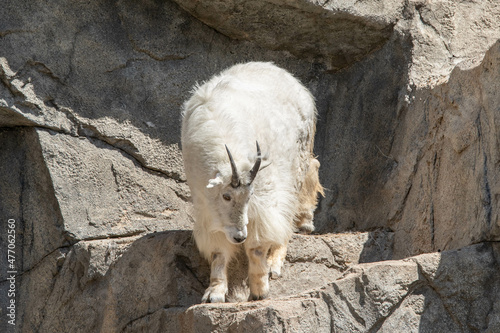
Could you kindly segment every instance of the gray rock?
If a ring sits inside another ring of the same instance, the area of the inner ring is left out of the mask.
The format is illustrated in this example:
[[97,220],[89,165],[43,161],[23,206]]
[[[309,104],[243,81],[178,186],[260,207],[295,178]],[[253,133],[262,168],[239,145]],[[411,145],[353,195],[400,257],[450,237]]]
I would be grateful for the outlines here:
[[101,141],[91,138],[75,137],[44,130],[37,130],[42,149],[42,153],[51,177],[55,193],[65,225],[65,231],[68,236],[77,240],[127,236],[172,229],[187,229],[192,226],[187,214],[188,206],[181,193],[187,191],[185,183],[179,183],[158,172],[144,168],[125,153]]
[[[449,252],[422,255],[403,260],[354,265],[342,276],[314,291],[293,296],[258,302],[230,303],[219,305],[195,305],[188,308],[165,308],[136,320],[125,327],[125,332],[132,332],[156,330],[170,330],[188,332],[239,331],[284,332],[307,332],[312,330],[322,332],[370,332],[374,331],[389,332],[453,332],[496,331],[498,327],[498,316],[494,315],[498,308],[499,273],[497,257],[499,248],[497,243],[484,243]],[[464,280],[476,282],[472,285],[464,284]],[[467,263],[467,273],[464,277],[464,267]]]
[[4,4],[0,29],[2,55],[0,77],[3,84],[0,99],[0,122],[2,126],[35,125],[75,135],[98,138],[132,155],[145,167],[159,171],[177,180],[184,179],[179,143],[180,108],[194,84],[235,63],[256,58],[263,60],[282,59],[278,62],[294,67],[306,67],[285,52],[273,52],[245,43],[232,44],[229,39],[208,28],[178,8],[175,3],[149,0],[140,2],[126,0],[111,4],[99,2],[72,4],[61,2],[50,3],[32,2],[23,5],[11,0]]
[[[30,269],[37,265],[44,257],[57,249],[72,244],[61,231],[64,221],[55,198],[50,176],[40,149],[40,144],[35,128],[1,128],[0,133],[0,203],[0,216],[2,220],[2,231],[0,235],[0,239],[3,251],[7,248],[7,220],[14,219],[15,229],[15,269],[8,269],[21,271]],[[0,261],[2,269],[8,267],[7,255],[2,255]],[[7,276],[7,269],[3,269],[0,273],[0,280],[4,281]]]
[[[59,248],[44,258],[35,267],[21,274],[20,302],[25,305],[19,315],[25,329],[30,328],[41,331],[70,331],[81,332],[102,330],[111,332],[134,329],[148,322],[148,331],[157,325],[163,325],[163,319],[153,319],[166,309],[168,313],[175,313],[179,316],[189,315],[193,308],[187,308],[199,303],[209,280],[209,264],[200,257],[194,245],[191,231],[164,231],[149,235],[93,240],[82,240],[71,246]],[[364,241],[375,235],[367,234],[345,235],[355,247],[331,250],[326,244],[343,237],[339,235],[311,236],[296,236],[290,244],[290,253],[281,279],[271,281],[272,297],[278,299],[284,295],[294,295],[306,290],[313,290],[337,279],[348,269],[344,261],[335,258],[352,258],[350,265],[356,264],[361,256]],[[325,247],[311,261],[294,255],[300,254],[305,242],[309,249]],[[249,293],[244,280],[236,281],[232,279],[232,293],[244,293],[247,298]],[[236,279],[245,275],[246,265],[242,260],[233,263],[231,268]],[[390,243],[383,244],[382,239],[390,240],[390,235],[382,235],[378,231],[377,236],[384,247],[391,247]],[[224,305],[213,305],[214,312],[232,308]],[[259,303],[246,303],[242,307],[259,308]],[[203,319],[195,323],[203,326]],[[374,260],[387,259],[381,256]],[[311,317],[311,324],[316,321]]]
[[431,89],[416,91],[413,102],[402,112],[394,133],[393,144],[387,154],[397,162],[381,191],[387,191],[387,207],[392,207],[386,216],[395,231],[395,253],[400,257],[419,253],[458,248],[479,242],[500,239],[497,196],[498,176],[496,171],[498,148],[495,126],[500,106],[498,77],[500,62],[500,43],[497,42],[487,53],[479,66],[468,70],[454,69],[448,82]]
[[340,69],[353,64],[384,45],[390,37],[394,26],[402,14],[404,2],[400,0],[388,1],[382,6],[376,1],[352,2],[353,1],[327,2],[302,0],[292,1],[196,1],[175,0],[181,7],[203,22],[225,35],[238,40],[251,40],[266,48],[274,50],[286,50],[299,57],[314,61],[320,61],[326,64],[329,69]]
[[[317,150],[321,164],[320,178],[327,190],[316,216],[318,231],[368,230],[374,227],[388,227],[395,231],[395,257],[400,258],[426,252],[457,248],[483,241],[498,240],[497,177],[496,171],[497,155],[497,135],[494,129],[500,103],[498,96],[498,77],[500,61],[500,43],[496,42],[486,53],[482,62],[472,69],[455,68],[446,83],[424,89],[406,90],[403,66],[409,60],[404,53],[391,52],[385,48],[379,52],[386,58],[374,57],[354,66],[352,70],[340,74],[342,81],[318,91],[331,97],[319,117],[325,121],[318,124]],[[387,59],[396,67],[391,72],[381,65]],[[390,82],[380,91],[381,82]],[[387,45],[398,46],[396,40]]]

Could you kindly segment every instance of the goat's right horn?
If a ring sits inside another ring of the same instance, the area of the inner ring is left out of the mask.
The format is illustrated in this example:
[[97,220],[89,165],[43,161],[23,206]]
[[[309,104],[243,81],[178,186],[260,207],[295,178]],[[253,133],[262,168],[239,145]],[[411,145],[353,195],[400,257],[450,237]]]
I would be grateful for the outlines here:
[[255,163],[253,167],[250,171],[250,179],[249,184],[251,184],[255,178],[260,168],[261,162],[262,161],[261,152],[258,142],[256,141],[257,154],[257,158]]
[[238,187],[240,184],[239,178],[237,170],[236,165],[232,156],[226,144],[225,147],[228,154],[232,170],[232,173],[231,186],[234,188]]

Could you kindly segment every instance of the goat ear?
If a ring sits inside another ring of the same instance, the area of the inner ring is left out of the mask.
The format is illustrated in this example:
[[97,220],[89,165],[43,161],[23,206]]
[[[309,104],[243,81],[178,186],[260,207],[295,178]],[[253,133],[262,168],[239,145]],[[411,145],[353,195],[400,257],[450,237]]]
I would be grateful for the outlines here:
[[223,182],[222,177],[220,173],[217,173],[216,177],[214,179],[210,179],[207,186],[205,187],[209,188],[212,188],[216,186],[221,185]]

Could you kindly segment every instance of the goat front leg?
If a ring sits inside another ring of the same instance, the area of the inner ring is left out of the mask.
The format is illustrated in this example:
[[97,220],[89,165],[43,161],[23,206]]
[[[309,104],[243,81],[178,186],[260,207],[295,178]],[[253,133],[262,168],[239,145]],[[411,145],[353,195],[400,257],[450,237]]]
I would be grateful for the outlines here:
[[205,292],[204,296],[202,298],[202,303],[210,302],[211,303],[225,302],[225,296],[228,290],[227,277],[227,265],[230,257],[220,252],[214,252],[211,256],[211,266],[210,285]]
[[274,245],[270,247],[269,255],[267,260],[270,268],[270,273],[271,279],[278,279],[281,275],[281,271],[287,252],[287,244],[283,245]]
[[269,246],[259,246],[257,247],[247,248],[246,250],[249,261],[249,269],[248,273],[250,289],[250,300],[261,300],[267,297],[269,290],[269,280],[268,276],[269,272],[269,267],[267,261],[267,255],[269,250]]

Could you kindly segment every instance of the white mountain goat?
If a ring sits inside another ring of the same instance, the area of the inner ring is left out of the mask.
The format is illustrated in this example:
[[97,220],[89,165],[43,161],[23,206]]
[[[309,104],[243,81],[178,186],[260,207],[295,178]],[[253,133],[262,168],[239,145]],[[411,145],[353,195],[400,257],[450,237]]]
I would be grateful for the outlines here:
[[194,238],[201,253],[211,264],[210,285],[202,298],[202,302],[224,302],[228,290],[227,275],[227,265],[240,246],[244,246],[249,262],[248,275],[251,301],[265,298],[269,290],[268,274],[273,278],[280,276],[288,242],[295,229],[310,233],[314,229],[312,221],[317,202],[317,192],[324,193],[318,178],[319,162],[314,158],[313,151],[316,117],[316,110],[313,97],[292,75],[270,63],[252,62],[234,66],[200,86],[196,85],[192,96],[184,105],[182,127],[182,148],[187,181],[191,190],[194,208]]

